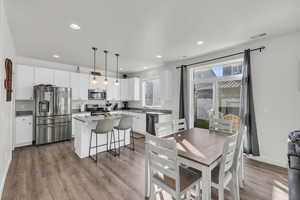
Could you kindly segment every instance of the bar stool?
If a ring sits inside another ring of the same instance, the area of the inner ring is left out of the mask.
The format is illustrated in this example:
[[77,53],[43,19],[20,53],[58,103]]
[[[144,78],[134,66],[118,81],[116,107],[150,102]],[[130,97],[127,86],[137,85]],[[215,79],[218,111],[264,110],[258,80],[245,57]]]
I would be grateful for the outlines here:
[[[128,145],[132,146],[128,148],[133,151],[135,150],[134,139],[132,129],[133,122],[133,118],[128,116],[129,117],[123,117],[121,118],[118,126],[113,128],[118,131],[118,137],[119,153],[120,156],[120,142],[124,141],[124,147],[127,147],[125,139],[126,139],[126,131],[130,130],[130,144]],[[120,131],[124,131],[124,136],[123,140],[120,140]]]
[[[100,120],[97,122],[96,129],[92,129],[91,131],[89,149],[89,157],[97,163],[98,159],[98,147],[106,146],[106,151],[109,152],[108,145],[108,139],[109,133],[113,133],[113,120],[109,119],[102,119],[104,120]],[[101,134],[106,134],[106,143],[99,145],[98,144],[98,135],[100,135]],[[92,142],[93,134],[97,135],[96,136],[96,146],[92,146]],[[95,160],[92,155],[91,157],[91,149],[93,149],[96,148],[96,156]],[[116,146],[115,149],[116,151]]]

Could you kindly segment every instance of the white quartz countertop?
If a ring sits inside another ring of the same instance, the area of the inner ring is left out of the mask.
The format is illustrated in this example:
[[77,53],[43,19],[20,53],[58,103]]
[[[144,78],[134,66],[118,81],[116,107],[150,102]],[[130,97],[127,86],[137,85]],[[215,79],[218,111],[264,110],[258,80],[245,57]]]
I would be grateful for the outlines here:
[[130,115],[120,114],[114,114],[106,117],[102,115],[98,116],[81,116],[73,117],[73,119],[78,120],[85,123],[93,122],[101,120],[108,119],[117,120],[122,118],[123,117],[131,117]]

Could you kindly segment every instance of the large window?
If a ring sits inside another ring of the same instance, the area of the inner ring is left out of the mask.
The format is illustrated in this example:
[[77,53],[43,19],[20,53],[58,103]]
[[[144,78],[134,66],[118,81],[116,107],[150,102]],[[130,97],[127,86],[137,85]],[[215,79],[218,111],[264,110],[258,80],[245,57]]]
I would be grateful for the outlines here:
[[240,98],[240,92],[242,73],[242,60],[237,60],[229,62],[217,64],[213,64],[209,66],[196,68],[193,71],[193,85],[194,117],[194,126],[201,128],[209,128],[209,112],[214,112],[214,117],[228,119],[238,119],[239,114]]
[[160,82],[158,78],[154,78],[152,79],[148,79],[143,81],[143,106],[148,107],[159,107],[160,105],[159,90],[159,86]]

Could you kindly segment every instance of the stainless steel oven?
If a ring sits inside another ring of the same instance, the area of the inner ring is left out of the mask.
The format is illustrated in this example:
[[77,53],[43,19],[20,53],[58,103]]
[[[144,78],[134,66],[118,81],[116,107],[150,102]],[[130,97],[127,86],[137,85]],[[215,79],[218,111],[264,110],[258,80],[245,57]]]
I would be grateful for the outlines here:
[[105,100],[106,98],[106,91],[104,90],[93,89],[89,89],[88,92],[88,99],[91,100]]

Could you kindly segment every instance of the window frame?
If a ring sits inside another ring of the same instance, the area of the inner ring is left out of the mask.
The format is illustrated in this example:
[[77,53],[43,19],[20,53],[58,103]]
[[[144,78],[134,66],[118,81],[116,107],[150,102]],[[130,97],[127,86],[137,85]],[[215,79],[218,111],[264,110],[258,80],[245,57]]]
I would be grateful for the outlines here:
[[158,86],[159,85],[158,89],[160,94],[160,84],[161,80],[160,80],[159,76],[154,76],[152,77],[142,79],[142,106],[145,108],[160,108],[162,107],[161,104],[160,98],[158,99],[159,105],[146,105],[145,102],[145,89],[144,85],[146,81],[149,81],[158,80],[159,82]]

